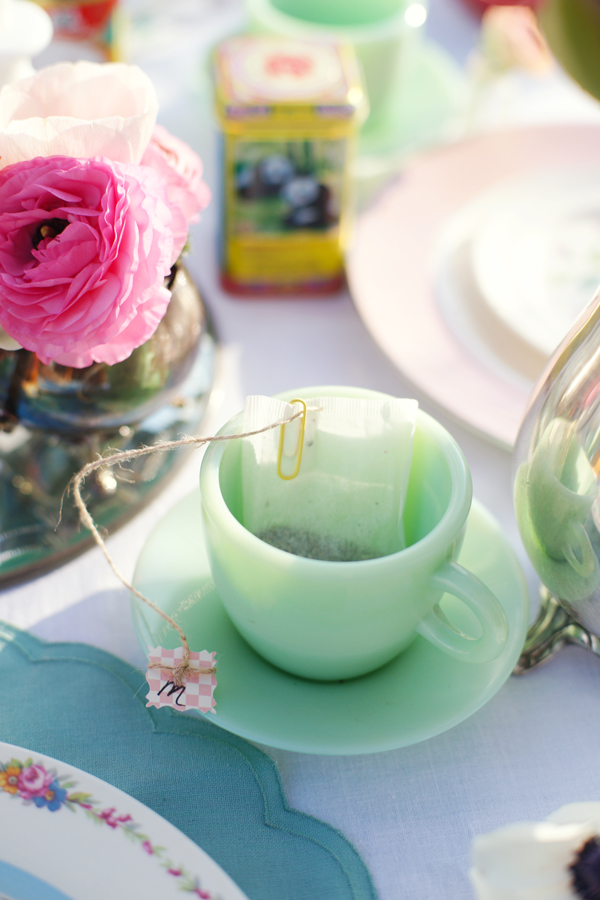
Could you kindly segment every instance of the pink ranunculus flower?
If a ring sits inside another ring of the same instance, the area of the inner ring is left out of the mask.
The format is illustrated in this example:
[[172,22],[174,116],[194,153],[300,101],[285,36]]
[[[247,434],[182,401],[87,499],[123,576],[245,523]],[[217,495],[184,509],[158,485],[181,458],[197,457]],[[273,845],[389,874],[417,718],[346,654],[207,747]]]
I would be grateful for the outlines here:
[[185,244],[188,235],[189,225],[199,220],[199,214],[208,204],[211,198],[210,190],[202,178],[203,168],[200,158],[188,145],[168,132],[164,127],[156,124],[150,142],[142,158],[141,163],[155,170],[166,181],[168,198],[173,217],[172,227],[174,235],[174,261],[179,255]]
[[0,91],[0,168],[38,156],[62,155],[83,158],[103,156],[121,163],[139,163],[152,135],[158,109],[158,101],[152,82],[139,67],[122,63],[96,63],[82,61],[74,63],[65,62],[42,69],[34,75],[6,85]]
[[44,795],[55,777],[52,773],[48,773],[42,765],[33,765],[26,768],[22,769],[19,775],[17,784],[20,796],[24,799],[28,800]]
[[105,158],[83,159],[55,156],[21,162],[0,170],[0,326],[22,346],[36,353],[42,363],[57,362],[67,366],[84,367],[98,361],[112,364],[122,361],[153,334],[167,308],[170,296],[163,283],[171,264],[173,238],[165,185],[148,167],[117,164]]

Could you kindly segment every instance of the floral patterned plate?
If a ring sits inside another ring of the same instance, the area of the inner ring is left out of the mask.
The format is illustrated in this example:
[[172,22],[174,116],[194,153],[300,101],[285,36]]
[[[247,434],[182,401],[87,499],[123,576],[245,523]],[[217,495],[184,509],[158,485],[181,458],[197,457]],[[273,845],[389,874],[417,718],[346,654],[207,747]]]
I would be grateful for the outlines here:
[[138,801],[96,777],[46,756],[0,741],[0,900],[98,900],[142,897],[146,900],[192,897],[204,900],[247,900],[246,896],[208,855],[172,825]]

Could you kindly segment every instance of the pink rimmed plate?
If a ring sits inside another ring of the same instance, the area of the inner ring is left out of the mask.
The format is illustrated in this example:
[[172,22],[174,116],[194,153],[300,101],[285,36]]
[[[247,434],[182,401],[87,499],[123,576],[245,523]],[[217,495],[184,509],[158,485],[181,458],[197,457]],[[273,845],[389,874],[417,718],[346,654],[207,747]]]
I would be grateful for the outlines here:
[[[453,284],[454,307],[443,298],[448,288],[449,255],[441,252],[448,243],[448,234],[488,191],[512,180],[545,171],[596,167],[600,148],[600,126],[591,124],[535,127],[492,132],[419,156],[404,171],[359,218],[354,244],[349,254],[347,266],[352,297],[365,324],[382,349],[408,379],[447,412],[467,426],[503,447],[512,448],[532,388],[545,360],[520,344],[518,335],[487,314],[484,323],[478,322],[478,312],[489,311],[484,298],[475,299],[476,315],[469,306],[473,298],[459,296],[469,288],[459,282],[458,298]],[[469,222],[467,227],[476,233],[476,222]],[[453,253],[457,248],[454,239],[449,242]]]

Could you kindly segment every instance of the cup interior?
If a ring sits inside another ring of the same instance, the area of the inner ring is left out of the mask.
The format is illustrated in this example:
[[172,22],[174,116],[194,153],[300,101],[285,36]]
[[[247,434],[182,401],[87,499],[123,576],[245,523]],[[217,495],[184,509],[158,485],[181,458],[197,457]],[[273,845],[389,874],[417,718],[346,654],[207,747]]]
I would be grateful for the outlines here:
[[367,3],[363,0],[305,0],[270,0],[272,6],[281,13],[314,24],[330,27],[352,27],[364,25],[370,25],[385,19],[395,16],[403,11],[407,5],[405,0],[371,0]]
[[242,494],[241,449],[241,441],[231,441],[225,448],[219,469],[219,483],[221,492],[226,505],[229,510],[239,523],[245,527],[243,519]]
[[407,546],[413,546],[434,532],[443,520],[450,507],[454,488],[453,474],[446,454],[441,446],[433,440],[431,435],[417,425],[413,445],[413,451],[408,486],[403,515],[406,542]]
[[[450,540],[462,526],[470,507],[471,498],[470,479],[459,449],[446,432],[431,418],[420,412],[417,419],[410,472],[403,517],[406,542],[408,548],[424,540],[433,540],[437,537]],[[219,486],[225,505],[238,522],[244,527],[242,502],[241,441],[231,441],[224,446],[219,467]]]

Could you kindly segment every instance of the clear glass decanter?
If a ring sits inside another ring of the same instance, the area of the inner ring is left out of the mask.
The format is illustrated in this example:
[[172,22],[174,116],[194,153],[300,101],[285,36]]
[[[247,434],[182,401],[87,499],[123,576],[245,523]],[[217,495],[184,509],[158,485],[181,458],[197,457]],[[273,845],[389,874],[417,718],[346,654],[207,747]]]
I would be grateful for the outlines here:
[[547,659],[565,643],[576,643],[600,654],[600,506],[598,487],[600,472],[600,289],[552,356],[533,393],[518,436],[514,453],[515,483],[515,508],[520,534],[529,557],[542,582],[542,604],[538,618],[530,630],[517,671],[524,671]]

